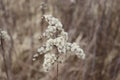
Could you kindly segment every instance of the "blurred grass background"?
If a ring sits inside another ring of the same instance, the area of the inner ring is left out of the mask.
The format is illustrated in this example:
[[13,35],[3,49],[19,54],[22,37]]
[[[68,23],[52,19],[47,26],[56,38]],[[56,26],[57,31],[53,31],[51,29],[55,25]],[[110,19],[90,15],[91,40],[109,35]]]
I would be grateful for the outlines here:
[[57,71],[53,70],[48,73],[44,73],[41,69],[42,61],[44,56],[40,56],[39,60],[35,62],[32,62],[32,57],[36,52],[37,48],[41,46],[42,42],[41,44],[38,39],[40,35],[46,28],[47,27],[41,17],[45,14],[51,14],[60,20],[64,26],[65,31],[67,31],[69,35],[69,42],[77,42],[84,50],[86,55],[86,59],[84,60],[80,60],[75,57],[77,56],[71,57],[64,64],[60,64],[59,71],[59,80],[120,80],[120,0],[0,0],[0,28],[8,31],[11,37],[11,41],[6,44],[5,47],[5,62],[3,59],[2,51],[0,51],[0,80],[56,80],[56,72]]

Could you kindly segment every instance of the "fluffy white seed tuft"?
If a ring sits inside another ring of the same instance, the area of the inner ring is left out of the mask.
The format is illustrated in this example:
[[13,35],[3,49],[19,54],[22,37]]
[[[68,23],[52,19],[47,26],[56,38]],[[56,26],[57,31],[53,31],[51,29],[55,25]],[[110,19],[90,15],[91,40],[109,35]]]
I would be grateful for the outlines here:
[[0,30],[0,37],[4,40],[10,40],[10,37],[8,33],[6,32],[8,31]]
[[[44,59],[43,68],[45,72],[46,70],[46,72],[50,70],[52,66],[55,62],[55,61],[59,62],[63,62],[64,60],[62,58],[58,59],[56,57],[57,54],[56,53],[52,54],[49,52],[52,51],[54,49],[54,45],[56,47],[59,54],[67,54],[68,52],[72,52],[74,56],[75,55],[79,57],[77,58],[80,58],[85,59],[85,55],[83,50],[82,50],[78,44],[74,43],[72,43],[68,42],[68,33],[64,31],[63,26],[60,21],[56,18],[52,17],[54,16],[48,15],[44,15],[45,20],[47,21],[49,25],[48,26],[46,30],[45,31],[42,36],[44,36],[47,40],[43,47],[38,48],[37,52],[41,54],[43,54],[44,52],[45,56],[44,54]],[[60,60],[61,59],[63,60]]]
[[48,53],[44,55],[44,58],[43,69],[45,72],[49,71],[52,67],[53,63],[54,64],[56,60],[56,55],[51,53]]

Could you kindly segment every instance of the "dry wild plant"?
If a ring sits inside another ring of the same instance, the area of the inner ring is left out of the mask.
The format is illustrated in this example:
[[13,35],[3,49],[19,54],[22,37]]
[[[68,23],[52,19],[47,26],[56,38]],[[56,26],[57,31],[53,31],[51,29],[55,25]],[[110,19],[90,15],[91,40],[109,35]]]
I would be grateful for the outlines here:
[[[85,59],[85,55],[83,51],[76,43],[72,43],[68,42],[68,33],[64,31],[63,26],[59,20],[50,15],[44,15],[45,22],[46,20],[48,23],[48,27],[42,35],[43,36],[41,37],[46,39],[46,43],[39,48],[38,48],[37,52],[39,52],[33,56],[33,61],[37,59],[36,58],[40,55],[44,54],[44,61],[42,66],[44,71],[47,72],[50,70],[51,70],[52,67],[55,62],[64,62],[63,59],[59,59],[59,58],[61,54],[70,55],[75,55],[79,58]],[[53,52],[53,50],[56,50],[56,52]]]
[[3,30],[0,29],[0,38],[4,40],[10,40],[10,36],[8,35],[7,31]]
[[11,69],[10,66],[10,60],[9,62],[10,58],[10,56],[9,58],[7,54],[8,54],[7,50],[8,51],[6,47],[7,46],[8,47],[10,39],[10,37],[7,31],[0,29],[0,51],[2,55],[4,63],[5,71],[7,76],[7,80],[12,80],[12,78],[10,70]]

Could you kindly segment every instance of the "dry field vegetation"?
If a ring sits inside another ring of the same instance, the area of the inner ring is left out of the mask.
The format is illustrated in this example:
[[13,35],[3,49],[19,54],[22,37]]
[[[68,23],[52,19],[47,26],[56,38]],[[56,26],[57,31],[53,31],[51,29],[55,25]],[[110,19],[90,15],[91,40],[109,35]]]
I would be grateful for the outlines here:
[[[0,80],[120,80],[120,0],[0,0],[0,29],[7,30],[10,36],[10,40],[4,43],[4,45],[3,46],[0,42]],[[33,62],[32,59],[33,55],[35,54],[37,50],[43,43],[39,41],[39,36],[40,38],[41,33],[43,33],[47,27],[48,24],[41,18],[44,14],[50,14],[59,19],[62,23],[66,32],[68,32],[69,38],[69,42],[75,42],[81,46],[81,47],[84,51],[86,55],[86,56],[85,60],[79,59],[75,56],[70,56],[63,64],[59,64],[59,72],[57,73],[56,69],[53,69],[47,73],[43,72],[41,69],[43,61],[43,55],[39,56],[38,60],[37,60]]]

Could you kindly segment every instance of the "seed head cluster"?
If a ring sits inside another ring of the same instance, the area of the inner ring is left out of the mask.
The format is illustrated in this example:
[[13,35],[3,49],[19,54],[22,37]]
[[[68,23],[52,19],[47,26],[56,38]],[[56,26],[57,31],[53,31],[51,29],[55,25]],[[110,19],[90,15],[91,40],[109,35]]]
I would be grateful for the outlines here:
[[56,60],[57,59],[55,54],[48,53],[44,55],[43,70],[46,72],[49,71],[52,67],[53,63],[54,64]]
[[56,47],[59,54],[68,54],[68,52],[70,52],[75,55],[79,57],[77,58],[80,58],[85,59],[85,55],[83,51],[80,47],[80,46],[75,43],[72,43],[68,42],[68,33],[64,31],[63,26],[60,21],[56,18],[52,17],[54,16],[48,15],[44,15],[45,20],[48,22],[48,27],[45,31],[42,36],[48,39],[47,40],[46,42],[42,47],[38,48],[37,53],[38,51],[39,55],[38,54],[33,56],[33,60],[35,60],[35,57],[37,57],[42,54],[44,54],[44,58],[43,67],[44,71],[49,71],[51,68],[53,63],[54,64],[57,60],[56,56],[57,58],[56,54],[57,56],[57,54],[50,53],[50,51],[51,51]]
[[7,31],[1,30],[0,31],[0,37],[4,40],[10,40],[10,37]]

